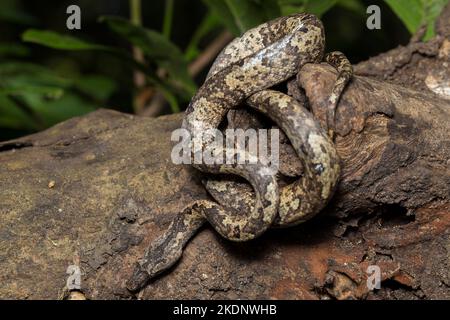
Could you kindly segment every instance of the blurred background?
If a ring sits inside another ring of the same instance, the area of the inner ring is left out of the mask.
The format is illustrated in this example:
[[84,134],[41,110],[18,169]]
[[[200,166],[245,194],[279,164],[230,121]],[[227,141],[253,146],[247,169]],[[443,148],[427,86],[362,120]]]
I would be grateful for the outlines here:
[[[408,42],[411,36],[422,26],[428,26],[423,40],[430,39],[434,33],[434,21],[448,0],[220,0],[114,0],[78,1],[44,0],[38,1],[0,0],[0,141],[10,139],[42,130],[69,118],[85,114],[99,108],[108,108],[144,116],[155,116],[184,110],[198,87],[202,82],[215,56],[231,39],[248,29],[272,18],[297,12],[309,12],[320,16],[325,26],[327,38],[327,51],[342,50],[354,64]],[[381,30],[369,30],[366,26],[368,5],[377,4],[381,10]],[[81,8],[81,30],[69,30],[65,24],[70,15],[65,11],[73,3]]]

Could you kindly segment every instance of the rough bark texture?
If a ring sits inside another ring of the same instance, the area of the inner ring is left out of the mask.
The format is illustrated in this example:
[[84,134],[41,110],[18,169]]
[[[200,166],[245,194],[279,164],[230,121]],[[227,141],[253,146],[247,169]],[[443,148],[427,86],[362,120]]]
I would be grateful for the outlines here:
[[[342,179],[333,201],[323,213],[306,223],[294,228],[271,230],[257,240],[240,244],[224,241],[207,226],[188,244],[181,261],[168,273],[154,281],[136,296],[145,299],[185,298],[190,299],[276,298],[281,299],[356,298],[381,299],[450,299],[450,103],[447,96],[437,94],[450,87],[449,5],[438,23],[438,37],[429,43],[413,42],[408,46],[395,49],[356,66],[357,75],[346,92],[337,112],[337,145],[343,168]],[[172,131],[180,126],[182,114],[155,118],[141,118],[106,110],[100,110],[83,117],[72,119],[40,133],[0,144],[0,270],[0,297],[57,299],[66,295],[66,271],[69,265],[79,265],[83,272],[81,292],[89,299],[134,298],[124,286],[136,262],[150,242],[167,228],[174,214],[196,199],[207,197],[198,173],[187,166],[175,166],[170,159]],[[326,66],[308,65],[303,68],[298,80],[306,92],[315,115],[322,120],[324,103],[334,78],[333,72]],[[379,265],[383,282],[380,290],[369,292],[366,283],[368,265]]]

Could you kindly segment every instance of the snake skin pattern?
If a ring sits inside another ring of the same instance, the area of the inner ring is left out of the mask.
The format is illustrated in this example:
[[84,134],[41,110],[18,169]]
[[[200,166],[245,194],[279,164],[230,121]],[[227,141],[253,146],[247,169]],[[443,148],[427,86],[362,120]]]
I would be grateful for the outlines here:
[[[210,70],[206,80],[192,99],[186,111],[182,127],[190,132],[192,140],[191,146],[194,156],[203,152],[213,140],[204,139],[203,132],[209,129],[217,129],[229,111],[245,102],[253,108],[267,115],[285,132],[303,165],[303,175],[280,190],[277,181],[277,174],[261,161],[249,164],[192,164],[195,168],[206,173],[236,175],[248,181],[252,188],[247,188],[232,181],[211,178],[205,185],[216,201],[206,200],[197,201],[177,215],[167,231],[151,245],[137,265],[127,285],[129,291],[136,291],[143,287],[148,281],[169,268],[181,257],[183,249],[187,242],[207,220],[219,234],[232,241],[246,241],[257,237],[272,226],[291,226],[309,219],[322,209],[333,195],[340,173],[339,160],[331,139],[302,103],[282,93],[268,89],[296,75],[305,63],[318,63],[322,61],[325,43],[324,31],[321,21],[312,14],[295,14],[268,22],[248,31],[234,40],[220,53]],[[328,134],[333,134],[335,111],[341,94],[352,75],[352,66],[342,53],[337,52],[326,55],[325,60],[339,72],[328,102],[327,123]],[[224,154],[229,150],[224,149],[220,151]]]

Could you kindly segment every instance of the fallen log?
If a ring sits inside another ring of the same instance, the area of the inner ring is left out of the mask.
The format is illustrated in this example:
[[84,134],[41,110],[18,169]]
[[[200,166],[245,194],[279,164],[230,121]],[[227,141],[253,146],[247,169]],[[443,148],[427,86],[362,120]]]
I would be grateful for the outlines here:
[[[166,230],[174,214],[197,199],[208,197],[200,180],[202,175],[187,166],[174,165],[171,161],[171,132],[180,127],[182,114],[151,118],[138,117],[107,110],[101,110],[57,125],[45,131],[15,140],[0,143],[0,236],[1,298],[55,299],[69,296],[66,284],[68,266],[78,266],[82,272],[80,293],[88,299],[124,299],[138,297],[144,299],[327,299],[331,298],[402,299],[450,299],[450,101],[440,88],[448,88],[450,52],[448,27],[440,25],[439,34],[431,43],[412,43],[355,66],[358,73],[345,93],[337,110],[336,143],[343,169],[341,180],[333,201],[320,215],[297,227],[271,230],[260,238],[247,243],[232,243],[221,238],[207,226],[189,243],[179,264],[135,295],[127,291],[125,283],[148,244]],[[325,65],[307,65],[299,72],[298,83],[304,88],[315,116],[322,122],[324,118],[323,107],[336,74]],[[369,266],[379,266],[381,273],[381,289],[373,291],[367,286]],[[400,52],[408,52],[410,59],[396,65],[394,71],[387,67]],[[414,73],[414,84],[402,82]],[[449,15],[449,5],[442,17]]]

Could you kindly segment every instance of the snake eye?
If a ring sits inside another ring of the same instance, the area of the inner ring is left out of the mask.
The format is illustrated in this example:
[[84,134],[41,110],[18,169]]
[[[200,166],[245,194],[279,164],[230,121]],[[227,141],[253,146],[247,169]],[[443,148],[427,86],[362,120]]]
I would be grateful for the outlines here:
[[318,165],[317,163],[314,167],[315,172],[316,170],[316,173],[320,175],[324,170],[324,166],[320,163]]
[[298,30],[304,33],[308,32],[308,28],[304,27],[302,27]]

